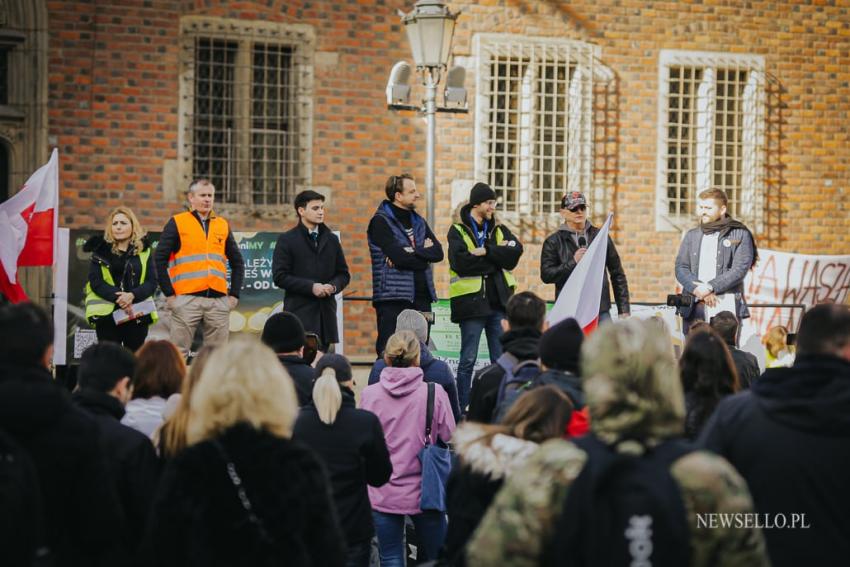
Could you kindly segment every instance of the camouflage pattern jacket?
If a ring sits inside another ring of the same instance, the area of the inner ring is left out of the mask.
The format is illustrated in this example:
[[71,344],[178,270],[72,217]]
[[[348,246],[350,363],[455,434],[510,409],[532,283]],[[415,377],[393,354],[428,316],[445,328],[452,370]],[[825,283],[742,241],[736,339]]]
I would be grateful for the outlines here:
[[[478,566],[530,567],[538,565],[552,535],[552,530],[561,513],[561,508],[571,484],[583,469],[588,454],[569,441],[556,439],[544,443],[525,465],[508,478],[474,534],[467,549],[467,564]],[[691,555],[690,567],[749,567],[769,565],[761,531],[757,528],[719,527],[710,529],[704,525],[698,526],[697,514],[714,513],[753,513],[753,505],[746,483],[726,460],[706,451],[695,451],[680,458],[671,466],[671,474],[680,487],[689,522]]]

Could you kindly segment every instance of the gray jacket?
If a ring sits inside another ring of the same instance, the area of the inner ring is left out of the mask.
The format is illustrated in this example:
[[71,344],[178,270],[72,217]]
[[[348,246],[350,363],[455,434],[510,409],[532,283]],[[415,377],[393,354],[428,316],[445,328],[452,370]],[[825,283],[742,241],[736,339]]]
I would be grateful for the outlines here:
[[[754,244],[750,231],[739,228],[721,232],[717,253],[717,276],[708,282],[717,294],[735,293],[737,315],[739,319],[748,318],[750,314],[744,296],[744,280],[753,263],[754,253]],[[680,246],[675,265],[676,280],[682,285],[684,292],[692,294],[697,285],[700,260],[699,256],[702,236],[701,228],[694,228],[687,232]],[[690,316],[690,309],[685,308],[681,314],[685,317]]]

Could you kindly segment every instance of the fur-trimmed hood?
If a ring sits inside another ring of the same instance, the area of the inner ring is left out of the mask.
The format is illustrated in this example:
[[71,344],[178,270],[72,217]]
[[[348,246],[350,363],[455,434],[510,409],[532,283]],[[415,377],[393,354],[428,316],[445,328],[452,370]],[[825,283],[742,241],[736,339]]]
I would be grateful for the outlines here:
[[480,424],[472,422],[465,422],[458,427],[452,438],[457,453],[462,463],[467,466],[475,472],[487,475],[492,479],[502,479],[524,464],[537,449],[539,445],[537,443],[503,434],[498,434],[486,437],[486,429]]

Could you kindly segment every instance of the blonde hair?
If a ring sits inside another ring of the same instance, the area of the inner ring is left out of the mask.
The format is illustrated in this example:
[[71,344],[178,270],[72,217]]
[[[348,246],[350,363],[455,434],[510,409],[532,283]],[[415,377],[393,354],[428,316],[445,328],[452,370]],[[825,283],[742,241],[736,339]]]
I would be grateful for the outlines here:
[[384,356],[384,360],[388,366],[397,367],[403,367],[418,366],[418,362],[420,355],[420,348],[419,341],[415,333],[409,330],[403,330],[395,333],[387,340]]
[[132,230],[130,238],[130,243],[133,248],[133,254],[137,255],[143,250],[143,244],[142,240],[146,233],[142,228],[137,218],[130,208],[123,206],[119,206],[112,210],[107,217],[104,233],[104,240],[111,244],[113,254],[114,253],[118,255],[119,251],[112,232],[112,225],[115,215],[122,214],[126,216],[130,221]]
[[273,351],[254,336],[238,336],[212,353],[191,396],[190,405],[191,410],[187,430],[187,442],[191,444],[215,437],[234,425],[244,423],[282,438],[290,438],[292,427],[298,410],[295,389],[291,379]]
[[182,387],[179,405],[174,412],[162,425],[158,431],[158,445],[162,456],[170,458],[175,456],[187,447],[187,430],[190,413],[190,403],[192,394],[198,382],[208,360],[214,348],[206,344],[199,350],[194,358]]
[[787,348],[786,344],[787,340],[788,330],[783,326],[773,326],[762,338],[762,343],[770,355],[775,359],[781,352]]
[[342,394],[336,376],[336,371],[332,368],[328,367],[323,370],[319,378],[315,381],[312,393],[312,398],[320,419],[324,423],[330,425],[334,423],[342,403]]
[[601,327],[584,342],[581,356],[585,388],[593,431],[607,442],[614,443],[624,437],[632,436],[650,440],[682,434],[685,414],[684,399],[678,367],[671,346],[669,336],[657,323],[636,319],[627,320]]

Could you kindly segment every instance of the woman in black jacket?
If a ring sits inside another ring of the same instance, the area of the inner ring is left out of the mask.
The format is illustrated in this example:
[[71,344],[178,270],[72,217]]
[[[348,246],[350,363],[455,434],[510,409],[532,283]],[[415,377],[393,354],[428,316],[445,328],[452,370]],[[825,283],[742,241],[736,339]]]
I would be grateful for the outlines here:
[[372,538],[374,531],[371,509],[366,486],[383,486],[391,477],[392,467],[381,424],[377,417],[369,411],[356,408],[351,367],[344,356],[327,353],[319,359],[315,370],[319,376],[313,388],[313,404],[302,408],[295,425],[293,439],[310,446],[321,458],[329,471],[335,504],[346,539],[348,549],[346,565],[350,567],[364,567],[369,565]]
[[[95,327],[98,341],[113,341],[135,351],[144,343],[148,332],[148,326],[156,320],[156,311],[151,311],[143,315],[139,313],[139,304],[152,297],[156,289],[156,279],[150,246],[136,216],[129,208],[121,206],[111,211],[107,219],[104,234],[90,237],[84,246],[84,251],[92,253],[85,298],[86,318],[91,325]],[[117,325],[112,313],[121,309],[129,316],[129,320]]]
[[145,565],[183,567],[278,566],[282,565],[343,567],[345,560],[345,540],[337,520],[325,469],[314,452],[290,440],[291,430],[298,408],[293,384],[271,350],[252,337],[238,337],[213,352],[192,395],[187,437],[190,446],[169,462],[158,488],[145,541]]
[[738,374],[726,343],[709,325],[695,332],[694,326],[689,334],[679,362],[686,409],[685,424],[685,436],[691,440],[695,440],[722,398],[740,391]]

